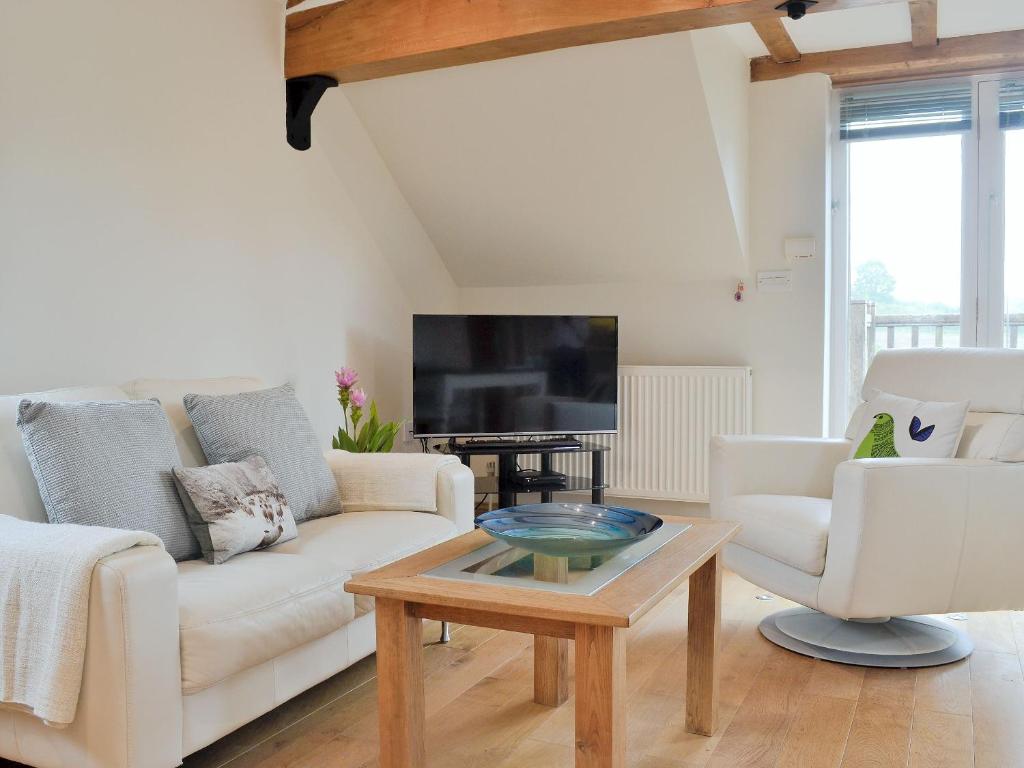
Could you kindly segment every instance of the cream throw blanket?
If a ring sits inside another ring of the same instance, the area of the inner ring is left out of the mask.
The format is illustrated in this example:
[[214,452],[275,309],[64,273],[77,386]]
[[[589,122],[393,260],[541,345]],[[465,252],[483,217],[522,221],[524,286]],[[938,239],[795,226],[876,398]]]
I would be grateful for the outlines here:
[[70,524],[54,525],[26,521],[0,514],[0,705],[32,713],[52,726],[62,727],[72,723],[76,712],[84,667],[91,579],[95,565],[102,558],[137,545],[163,546],[161,540],[151,533]]

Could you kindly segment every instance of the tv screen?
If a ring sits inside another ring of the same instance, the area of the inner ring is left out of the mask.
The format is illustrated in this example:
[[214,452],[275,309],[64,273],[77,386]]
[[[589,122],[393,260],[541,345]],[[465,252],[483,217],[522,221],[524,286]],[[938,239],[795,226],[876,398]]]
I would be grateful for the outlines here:
[[528,435],[546,434],[569,435],[617,431],[618,318],[603,316],[415,315],[413,332],[414,432],[418,437]]

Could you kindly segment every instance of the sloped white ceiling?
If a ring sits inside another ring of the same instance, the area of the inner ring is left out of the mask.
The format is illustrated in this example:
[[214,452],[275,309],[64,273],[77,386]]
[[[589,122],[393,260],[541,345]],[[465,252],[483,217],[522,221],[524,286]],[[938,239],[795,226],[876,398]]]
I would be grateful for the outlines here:
[[457,283],[466,286],[510,286],[651,280],[690,281],[746,275],[747,60],[726,32],[707,30],[697,39],[686,33],[588,46],[348,85],[343,89]]
[[[796,22],[783,18],[784,24],[800,50],[806,53],[853,48],[910,41],[911,32],[909,9],[906,3],[889,4],[811,14]],[[1024,0],[938,0],[939,37],[946,38],[1024,28]],[[731,35],[748,57],[766,56],[768,52],[749,23],[727,27]]]

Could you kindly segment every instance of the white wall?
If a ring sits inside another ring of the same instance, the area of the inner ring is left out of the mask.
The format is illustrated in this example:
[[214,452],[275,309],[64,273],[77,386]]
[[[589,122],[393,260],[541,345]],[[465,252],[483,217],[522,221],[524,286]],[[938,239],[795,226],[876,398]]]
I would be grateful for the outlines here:
[[790,294],[759,294],[750,280],[742,304],[733,302],[734,284],[728,281],[677,283],[650,281],[645,283],[507,288],[461,288],[461,308],[467,312],[582,313],[614,313],[620,316],[621,361],[626,364],[746,364],[754,368],[754,425],[759,433],[821,435],[825,361],[826,285],[828,130],[830,86],[825,76],[806,76],[750,86],[750,249],[751,271],[787,268],[782,251],[785,237],[809,235],[818,239],[820,256],[811,262],[793,266],[794,287]]
[[708,28],[690,32],[697,67],[702,83],[718,155],[728,192],[736,233],[744,258],[743,265],[748,266],[749,236],[749,215],[748,208],[750,188],[749,143],[750,116],[749,97],[750,66],[749,60],[735,43],[729,31],[723,28]]
[[331,372],[342,362],[357,366],[387,417],[409,416],[411,312],[454,310],[458,293],[437,253],[398,190],[340,89],[328,90],[314,119],[314,149],[301,154],[285,143],[282,65],[284,0],[178,0],[168,3],[50,1],[43,3],[0,3],[0,371],[0,392],[7,393],[89,382],[119,382],[138,376],[260,375],[270,382],[294,381],[321,434],[332,432],[339,422]]
[[459,286],[573,285],[583,277],[594,283],[621,283],[646,278],[673,281],[734,278],[746,271],[746,214],[737,203],[745,198],[745,147],[733,139],[746,137],[744,93],[750,75],[746,61],[727,33],[712,30],[699,36],[681,33],[576,47],[347,85],[344,89]]

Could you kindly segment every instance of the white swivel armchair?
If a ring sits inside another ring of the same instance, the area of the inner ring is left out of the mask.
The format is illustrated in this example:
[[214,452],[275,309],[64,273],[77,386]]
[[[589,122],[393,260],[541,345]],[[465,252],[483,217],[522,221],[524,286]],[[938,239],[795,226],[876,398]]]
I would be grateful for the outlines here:
[[848,459],[851,441],[778,437],[720,437],[713,439],[711,466],[711,516],[741,522],[744,528],[725,552],[726,565],[754,584],[805,606],[771,615],[762,622],[761,631],[769,640],[798,653],[834,661],[880,667],[921,667],[951,662],[969,655],[974,647],[962,626],[926,615],[1024,608],[1024,462],[1024,436],[1024,350],[959,349],[880,351],[866,376],[863,395],[877,390],[925,401],[971,401],[967,424],[955,459]]

